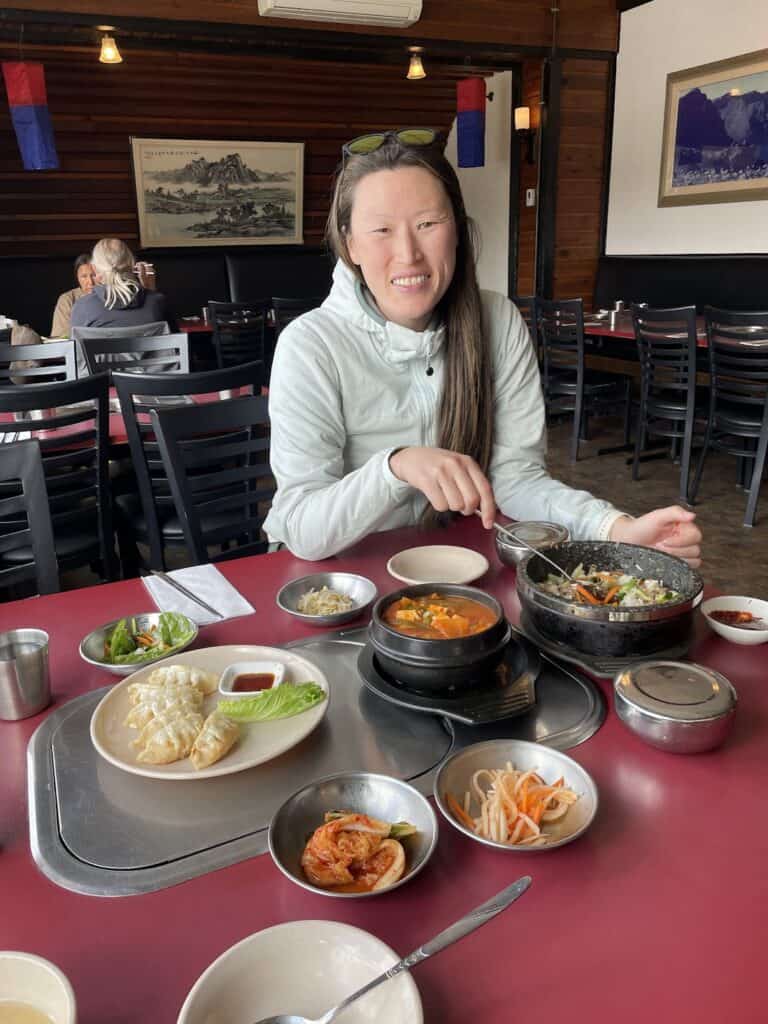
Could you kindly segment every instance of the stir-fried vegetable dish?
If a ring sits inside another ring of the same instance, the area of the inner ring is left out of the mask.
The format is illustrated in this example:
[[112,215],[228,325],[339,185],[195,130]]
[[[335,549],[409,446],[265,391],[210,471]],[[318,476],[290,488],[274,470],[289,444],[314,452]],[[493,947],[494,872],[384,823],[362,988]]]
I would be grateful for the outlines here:
[[570,574],[577,582],[573,583],[559,574],[551,573],[540,585],[542,590],[563,598],[585,604],[624,607],[662,604],[680,600],[680,593],[667,587],[659,580],[644,578],[614,571],[598,571],[593,565],[587,572],[580,563]]
[[383,613],[382,618],[392,628],[407,635],[428,639],[461,638],[479,633],[491,627],[497,620],[497,616],[493,610],[477,601],[467,598],[435,593],[420,597],[403,597],[389,605]]

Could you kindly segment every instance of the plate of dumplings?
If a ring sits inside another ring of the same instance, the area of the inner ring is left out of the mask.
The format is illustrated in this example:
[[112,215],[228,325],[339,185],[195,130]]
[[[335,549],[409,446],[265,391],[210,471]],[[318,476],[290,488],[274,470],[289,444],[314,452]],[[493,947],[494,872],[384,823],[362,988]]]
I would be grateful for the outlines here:
[[93,711],[90,727],[91,739],[98,753],[110,763],[130,773],[151,778],[178,780],[203,779],[239,772],[273,759],[299,743],[317,727],[327,711],[328,699],[301,713],[288,718],[245,724],[232,721],[217,711],[219,678],[228,665],[242,661],[280,661],[285,667],[286,680],[295,683],[315,681],[329,694],[328,680],[316,665],[290,650],[247,645],[228,645],[188,651],[163,663],[142,668],[112,688]]

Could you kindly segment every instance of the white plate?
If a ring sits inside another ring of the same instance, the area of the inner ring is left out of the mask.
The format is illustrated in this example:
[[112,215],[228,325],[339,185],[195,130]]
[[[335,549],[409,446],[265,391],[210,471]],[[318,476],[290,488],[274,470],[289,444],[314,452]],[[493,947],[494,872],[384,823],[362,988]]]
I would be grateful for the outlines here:
[[489,561],[481,554],[471,549],[448,545],[432,545],[408,549],[394,555],[387,563],[387,570],[393,577],[408,584],[440,583],[467,584],[483,576],[489,570]]
[[[211,964],[194,985],[181,1008],[177,1024],[245,1024],[280,1013],[293,1013],[318,1018],[334,1005],[397,962],[399,957],[381,941],[361,929],[333,921],[305,920],[278,925],[252,935],[230,948]],[[423,1024],[423,1014],[418,991],[411,975],[405,972],[383,984],[353,1005],[344,1014],[344,1024]]]
[[[143,668],[116,685],[101,701],[92,714],[90,727],[91,739],[99,754],[114,765],[130,773],[151,778],[179,780],[202,779],[235,773],[263,763],[285,752],[297,744],[316,728],[325,715],[330,697],[311,709],[295,716],[270,722],[242,724],[240,738],[234,748],[218,762],[208,768],[196,771],[189,758],[166,765],[150,765],[136,761],[136,751],[130,744],[137,736],[137,730],[128,728],[123,723],[131,707],[127,687],[133,682],[145,680],[157,665],[150,665]],[[286,667],[286,682],[316,681],[329,695],[329,686],[326,677],[313,663],[291,651],[276,648],[242,645],[230,645],[187,651],[168,659],[165,664],[183,664],[221,674],[232,662],[262,660],[281,661]],[[221,697],[218,691],[205,698],[204,710],[206,714],[213,710]]]
[[700,607],[709,627],[714,631],[728,640],[739,645],[748,646],[753,646],[768,642],[768,626],[764,629],[746,629],[733,626],[718,621],[711,617],[711,612],[717,610],[748,611],[768,624],[768,602],[744,596],[721,596],[705,600]]

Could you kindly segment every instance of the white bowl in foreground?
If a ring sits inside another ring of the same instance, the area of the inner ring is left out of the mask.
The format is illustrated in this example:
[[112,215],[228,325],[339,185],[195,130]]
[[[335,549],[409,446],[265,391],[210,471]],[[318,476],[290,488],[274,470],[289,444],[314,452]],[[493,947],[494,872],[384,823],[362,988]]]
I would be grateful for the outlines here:
[[484,575],[489,570],[489,563],[485,556],[469,548],[450,545],[428,545],[404,550],[391,557],[387,564],[387,571],[395,578],[407,584],[436,583],[469,584]]
[[[181,1009],[176,1024],[245,1024],[280,1013],[295,1013],[315,1019],[398,961],[398,955],[378,939],[361,929],[333,921],[307,920],[281,924],[251,935],[226,951],[208,967],[192,988]],[[344,1014],[345,1024],[371,1024],[388,1021],[404,1024],[423,1024],[423,1014],[418,990],[409,973],[405,972],[379,987],[353,1005]]]
[[[768,641],[768,601],[742,596],[720,596],[704,601],[701,605],[701,610],[710,628],[726,639],[736,644],[749,646],[761,644]],[[727,611],[746,611],[763,620],[766,625],[764,629],[743,628],[732,626],[714,619],[711,614],[714,611]]]
[[54,1024],[76,1024],[76,1003],[72,986],[61,970],[48,960],[30,953],[11,951],[0,951],[0,1003],[18,1003],[25,1004],[47,1015]]

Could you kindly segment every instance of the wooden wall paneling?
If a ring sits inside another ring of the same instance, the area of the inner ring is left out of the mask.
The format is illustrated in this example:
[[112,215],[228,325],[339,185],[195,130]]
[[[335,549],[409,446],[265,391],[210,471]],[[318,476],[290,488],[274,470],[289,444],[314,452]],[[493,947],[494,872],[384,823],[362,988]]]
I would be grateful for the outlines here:
[[[422,15],[417,23],[409,28],[391,29],[348,24],[286,20],[259,17],[256,0],[163,0],[133,0],[128,12],[122,0],[57,0],[56,11],[62,14],[93,15],[94,25],[111,18],[118,23],[128,14],[135,19],[158,19],[249,26],[265,29],[278,28],[327,33],[334,30],[358,36],[399,37],[416,42],[435,40],[454,40],[469,44],[476,42],[492,42],[515,46],[549,46],[552,34],[552,0],[424,0]],[[559,17],[559,46],[577,49],[617,50],[618,18],[614,0],[561,0]],[[41,12],[51,11],[51,0],[13,0],[14,9]]]
[[[533,294],[535,289],[536,238],[537,214],[539,197],[538,192],[540,163],[537,155],[534,163],[528,163],[524,153],[521,153],[518,207],[518,256],[516,292],[522,296]],[[525,60],[522,65],[521,104],[530,108],[531,127],[537,132],[537,150],[541,123],[541,104],[542,60]],[[525,207],[525,194],[527,188],[535,188],[537,192],[537,205],[533,207]]]

